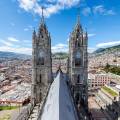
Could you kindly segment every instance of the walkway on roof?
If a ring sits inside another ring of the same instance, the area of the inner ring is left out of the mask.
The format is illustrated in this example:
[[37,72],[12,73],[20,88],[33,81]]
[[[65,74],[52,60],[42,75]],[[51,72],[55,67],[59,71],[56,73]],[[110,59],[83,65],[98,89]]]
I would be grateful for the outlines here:
[[65,74],[64,76],[63,74],[59,69],[59,71],[56,78],[55,79],[52,84],[48,95],[47,98],[44,108],[43,107],[41,118],[38,119],[41,120],[78,120],[78,118],[76,110],[74,106],[73,100],[70,94],[70,92],[67,85],[66,80]]

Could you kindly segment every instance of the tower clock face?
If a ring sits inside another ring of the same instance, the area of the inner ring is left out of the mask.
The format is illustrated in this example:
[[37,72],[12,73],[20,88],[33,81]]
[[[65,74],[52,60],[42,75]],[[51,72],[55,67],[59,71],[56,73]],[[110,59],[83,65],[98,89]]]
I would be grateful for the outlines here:
[[45,55],[44,57],[44,52],[40,50],[38,54],[38,65],[44,65],[44,59]]
[[75,57],[75,65],[76,67],[81,65],[81,54],[78,50]]
[[81,58],[81,53],[77,51],[76,56],[76,58]]
[[44,57],[44,52],[40,50],[38,54],[38,58]]

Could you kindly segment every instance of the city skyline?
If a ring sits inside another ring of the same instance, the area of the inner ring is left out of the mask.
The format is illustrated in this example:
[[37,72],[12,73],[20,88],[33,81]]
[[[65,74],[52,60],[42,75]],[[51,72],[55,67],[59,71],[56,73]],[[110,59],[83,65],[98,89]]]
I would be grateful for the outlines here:
[[120,28],[120,0],[106,0],[6,0],[0,1],[0,12],[1,16],[0,23],[0,120],[74,120],[120,120],[120,38],[119,30]]
[[120,28],[119,23],[120,14],[119,10],[120,4],[119,6],[120,1],[115,1],[111,0],[111,1],[106,0],[102,1],[98,0],[92,1],[91,2],[87,0],[64,0],[66,1],[58,0],[43,0],[36,0],[12,0],[8,1],[1,1],[0,4],[1,17],[0,22],[1,25],[0,30],[0,51],[8,51],[20,53],[31,54],[32,39],[31,37],[34,27],[37,31],[38,27],[37,27],[40,22],[41,10],[41,6],[45,6],[44,14],[46,19],[46,23],[52,39],[52,51],[54,52],[63,51],[67,51],[68,49],[68,40],[70,33],[73,29],[76,23],[76,21],[78,14],[78,10],[79,4],[80,2],[80,21],[85,31],[87,29],[89,40],[89,44],[88,48],[90,53],[91,52],[98,48],[110,46],[120,44],[120,40],[119,29]]

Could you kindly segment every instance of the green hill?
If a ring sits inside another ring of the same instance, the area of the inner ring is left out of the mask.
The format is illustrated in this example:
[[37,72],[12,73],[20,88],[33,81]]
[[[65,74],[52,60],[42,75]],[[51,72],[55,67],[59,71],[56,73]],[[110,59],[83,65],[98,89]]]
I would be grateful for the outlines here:
[[120,45],[118,45],[114,46],[105,48],[100,48],[93,52],[95,54],[104,53],[109,52],[113,52],[120,51]]
[[64,59],[68,57],[68,53],[64,52],[57,52],[59,53],[54,53],[53,52],[52,57],[57,58]]

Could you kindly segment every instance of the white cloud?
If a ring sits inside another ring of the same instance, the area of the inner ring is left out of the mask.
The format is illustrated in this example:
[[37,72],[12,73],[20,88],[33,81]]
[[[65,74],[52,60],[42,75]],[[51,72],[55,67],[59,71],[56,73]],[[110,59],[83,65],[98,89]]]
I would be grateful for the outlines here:
[[19,6],[25,10],[28,11],[30,10],[35,6],[36,0],[18,0],[19,4],[20,2]]
[[51,14],[55,14],[56,13],[60,10],[63,9],[61,8],[63,7],[58,4],[54,5],[53,5],[47,8],[46,11],[45,15],[49,17]]
[[[19,44],[17,44],[15,43],[21,41],[13,37],[8,37],[6,40],[0,39],[0,51],[4,51],[13,52],[25,54],[31,54],[32,52],[32,48],[30,47],[26,47],[26,43],[24,46],[22,46]],[[27,40],[22,40],[22,43],[21,44],[23,44],[27,42],[27,45],[31,42]]]
[[[32,48],[31,47],[27,47],[13,46],[12,44],[12,46],[8,44],[4,45],[6,46],[0,46],[0,51],[3,51],[14,52],[18,53],[31,55],[32,53]],[[67,44],[63,44],[59,43],[59,44],[54,45],[56,46],[52,46],[52,51],[53,53],[60,52],[68,52],[68,45]]]
[[88,53],[91,53],[95,51],[97,49],[95,48],[88,47]]
[[26,44],[27,42],[27,44],[31,44],[32,46],[32,41],[28,40],[22,40],[22,42]]
[[18,42],[20,41],[13,37],[8,37],[8,38],[4,40],[2,39],[0,39],[0,44],[2,45],[3,44],[5,46],[14,46],[14,42]]
[[93,33],[91,33],[87,35],[89,36],[87,37],[93,37],[97,35]]
[[69,39],[68,37],[67,42],[69,42],[70,38]]
[[100,13],[101,14],[105,12],[105,9],[103,5],[97,5],[99,6],[95,6],[93,9],[93,12],[96,13]]
[[15,23],[11,22],[10,25],[14,27],[15,25]]
[[115,15],[116,14],[113,10],[110,10],[106,11],[105,15]]
[[32,49],[30,48],[21,47],[17,48],[12,47],[8,46],[0,46],[0,51],[5,51],[18,53],[31,55],[32,53]]
[[84,7],[82,11],[82,14],[85,16],[87,16],[93,13],[94,14],[107,15],[115,15],[116,13],[114,10],[105,8],[103,5],[98,5],[91,8],[89,7]]
[[82,13],[83,15],[88,16],[91,12],[91,8],[89,7],[85,7],[87,8],[83,8]]
[[24,28],[24,31],[29,31],[29,29],[28,28]]
[[[60,11],[61,10],[71,8],[71,7],[76,5],[81,1],[79,0],[44,0],[44,2],[35,0],[18,0],[20,8],[24,9],[25,11],[39,14],[41,16],[42,11],[42,7],[40,6],[45,6],[44,13],[45,16],[48,17],[52,14],[54,14]],[[49,5],[48,3],[49,1]]]
[[115,11],[114,11],[111,9],[107,10],[109,9],[106,9],[103,5],[100,5],[93,7],[93,13],[95,14],[108,15],[115,15],[116,14]]
[[7,46],[12,46],[14,45],[10,42],[4,40],[0,40],[1,43]]
[[24,32],[25,31],[33,30],[33,26],[29,25],[27,26],[29,27],[24,28]]
[[68,7],[71,7],[78,4],[80,1],[81,0],[58,0],[58,1],[61,5],[62,6],[66,7],[64,6]]
[[59,43],[59,44],[54,45],[56,46],[52,46],[52,51],[53,53],[60,52],[68,52],[68,45],[67,44],[63,44]]
[[97,44],[96,47],[101,48],[107,47],[111,46],[118,45],[120,44],[120,41],[113,41],[109,42],[106,42]]
[[17,42],[20,41],[15,38],[13,37],[8,37],[8,41],[15,42]]
[[29,29],[33,29],[33,26],[31,25],[28,26]]

